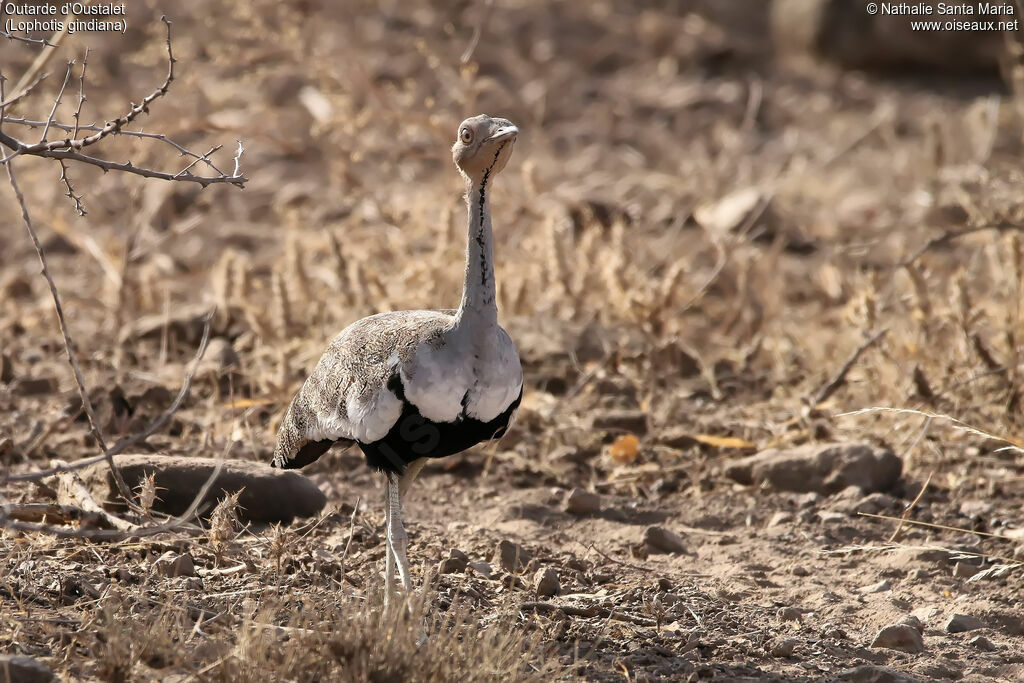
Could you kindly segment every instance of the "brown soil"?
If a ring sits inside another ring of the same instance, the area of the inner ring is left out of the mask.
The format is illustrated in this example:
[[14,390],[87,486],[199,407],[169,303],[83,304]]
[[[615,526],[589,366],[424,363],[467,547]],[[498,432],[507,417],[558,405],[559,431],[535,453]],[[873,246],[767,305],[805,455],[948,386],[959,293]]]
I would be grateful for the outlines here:
[[[68,166],[89,215],[77,218],[52,161],[25,157],[14,162],[65,302],[70,327],[109,442],[139,431],[171,402],[202,332],[202,312],[215,303],[218,353],[239,356],[233,370],[209,355],[184,406],[141,450],[268,461],[281,413],[329,339],[348,322],[380,310],[451,306],[458,300],[463,246],[461,186],[447,151],[459,120],[481,111],[509,117],[523,132],[494,196],[501,317],[523,355],[527,389],[516,425],[500,443],[430,465],[412,490],[407,513],[416,584],[429,583],[426,617],[456,613],[479,629],[445,641],[446,626],[430,627],[430,659],[411,659],[419,646],[374,622],[384,554],[382,483],[355,451],[330,453],[306,470],[330,501],[324,516],[279,530],[251,527],[223,546],[211,532],[102,543],[4,531],[0,543],[0,651],[37,656],[63,677],[114,680],[420,679],[515,678],[613,680],[885,680],[883,666],[917,679],[1018,680],[1024,677],[1024,597],[1016,555],[1024,521],[1024,466],[1002,438],[1021,446],[1021,338],[1024,292],[1019,204],[1022,101],[999,82],[836,71],[824,65],[777,67],[760,17],[744,2],[499,2],[488,12],[482,3],[161,2],[131,3],[126,36],[79,34],[65,41],[46,81],[13,115],[45,118],[60,85],[62,63],[90,48],[84,121],[110,119],[161,82],[166,65],[160,14],[173,18],[178,79],[141,123],[199,151],[223,143],[216,160],[229,167],[235,138],[245,142],[246,189],[161,182]],[[0,343],[14,380],[0,382],[0,457],[13,474],[96,454],[65,359],[50,296],[9,188],[0,209]],[[903,459],[903,477],[884,497],[855,491],[810,495],[737,484],[724,474],[727,463],[765,448],[859,440],[889,447]],[[103,142],[102,156],[175,171],[185,165],[169,147],[120,138]],[[876,633],[912,615],[923,623],[923,653],[870,647]],[[0,69],[13,80],[29,67],[35,47],[0,43]],[[199,576],[171,578],[153,567],[166,551],[191,554]],[[521,544],[533,561],[518,574],[502,570],[495,550],[502,539]],[[678,533],[686,552],[657,554],[643,540],[650,525]],[[583,516],[563,511],[569,489],[600,493],[601,511]],[[888,334],[860,356],[832,394],[814,401],[865,339],[884,328]],[[875,406],[917,409],[956,418],[985,432],[961,432],[948,420],[903,413],[842,414]],[[0,490],[12,502],[47,502],[47,487],[9,483]],[[453,548],[494,571],[435,572]],[[561,574],[558,596],[537,596],[533,577],[550,566]],[[987,628],[950,635],[943,626],[954,612],[979,618]],[[897,523],[858,512],[899,517],[915,498],[909,525],[891,542]],[[995,226],[936,242],[908,264],[900,264],[947,231]],[[483,35],[465,65],[459,59],[478,24]],[[78,94],[66,96],[56,118],[71,121]],[[639,438],[637,458],[621,437]]]

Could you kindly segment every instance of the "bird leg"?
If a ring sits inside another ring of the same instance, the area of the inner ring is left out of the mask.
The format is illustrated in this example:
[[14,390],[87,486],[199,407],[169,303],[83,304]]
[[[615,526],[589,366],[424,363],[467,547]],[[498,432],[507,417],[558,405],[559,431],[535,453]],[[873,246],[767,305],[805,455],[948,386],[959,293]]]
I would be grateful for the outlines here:
[[411,577],[406,552],[408,538],[401,519],[401,490],[399,478],[393,474],[388,474],[388,521],[387,539],[394,561],[397,565],[399,577],[406,592],[411,594],[412,588]]
[[390,541],[391,523],[391,496],[392,480],[388,475],[386,489],[386,502],[385,506],[386,526],[385,532],[387,539],[385,544],[386,548],[386,559],[385,580],[386,584],[384,600],[385,604],[385,609],[389,605],[391,598],[395,591],[394,581],[395,565],[394,557]]

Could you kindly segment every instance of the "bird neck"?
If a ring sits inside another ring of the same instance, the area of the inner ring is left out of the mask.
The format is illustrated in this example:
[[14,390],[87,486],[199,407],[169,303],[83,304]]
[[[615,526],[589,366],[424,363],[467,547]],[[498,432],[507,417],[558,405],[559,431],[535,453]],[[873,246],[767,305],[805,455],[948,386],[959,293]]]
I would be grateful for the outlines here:
[[465,276],[462,300],[456,315],[458,327],[475,331],[497,326],[497,315],[496,294],[493,261],[493,240],[489,201],[489,172],[485,172],[481,179],[467,179],[468,232]]

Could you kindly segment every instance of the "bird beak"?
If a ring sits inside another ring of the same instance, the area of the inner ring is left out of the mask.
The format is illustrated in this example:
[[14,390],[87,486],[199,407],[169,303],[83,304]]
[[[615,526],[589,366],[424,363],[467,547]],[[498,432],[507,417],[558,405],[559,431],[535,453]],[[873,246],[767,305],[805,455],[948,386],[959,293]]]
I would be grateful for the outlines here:
[[515,125],[509,125],[498,129],[493,135],[488,138],[488,142],[499,142],[513,138],[518,134],[519,130]]

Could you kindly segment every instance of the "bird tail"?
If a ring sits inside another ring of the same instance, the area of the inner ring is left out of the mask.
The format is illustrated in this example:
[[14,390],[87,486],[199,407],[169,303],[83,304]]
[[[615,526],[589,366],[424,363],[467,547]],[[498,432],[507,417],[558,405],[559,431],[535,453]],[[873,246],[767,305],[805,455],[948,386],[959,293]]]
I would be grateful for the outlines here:
[[294,398],[280,426],[271,465],[272,467],[284,469],[296,469],[301,468],[315,461],[340,440],[331,439],[311,441],[306,437],[307,431],[304,425],[302,407],[297,405]]

